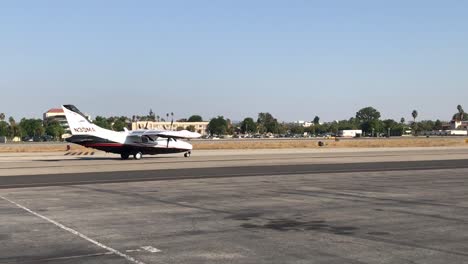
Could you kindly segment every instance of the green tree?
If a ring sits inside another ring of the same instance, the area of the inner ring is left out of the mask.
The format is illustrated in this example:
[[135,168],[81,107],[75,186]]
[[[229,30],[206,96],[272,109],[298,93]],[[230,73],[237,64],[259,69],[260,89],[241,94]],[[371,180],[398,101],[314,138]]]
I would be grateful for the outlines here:
[[361,129],[366,132],[368,133],[372,133],[372,136],[377,136],[379,132],[380,133],[384,131],[384,126],[382,121],[377,119],[374,120],[361,123]]
[[127,127],[126,118],[127,117],[122,117],[115,119],[115,120],[112,125],[112,129],[115,131],[123,131],[125,130],[123,129]]
[[228,118],[227,120],[226,118],[227,125],[227,129],[226,134],[229,135],[233,135],[235,131],[235,127],[233,126],[232,121]]
[[359,122],[361,128],[364,132],[369,133],[377,133],[382,131],[383,127],[383,126],[380,120],[381,115],[379,111],[372,107],[367,107],[360,109],[356,114],[356,122]]
[[297,124],[293,125],[289,129],[292,134],[303,134],[305,132],[305,128],[303,126],[299,125],[295,125]]
[[390,128],[391,129],[396,128],[394,127],[398,126],[398,123],[392,119],[387,119],[382,121],[384,125],[385,130],[386,129]]
[[461,105],[459,105],[458,104],[457,109],[458,112],[454,114],[452,119],[455,120],[464,121],[468,121],[468,116],[464,111]]
[[59,122],[55,121],[51,121],[46,124],[45,131],[46,134],[53,137],[56,141],[57,140],[61,139],[61,137],[65,132],[64,128],[61,126]]
[[400,122],[400,124],[404,124],[406,121],[404,117],[401,117]]
[[360,121],[361,122],[367,122],[380,119],[381,115],[379,111],[372,107],[367,107],[360,109],[356,114],[356,119]]
[[414,135],[416,136],[418,131],[419,131],[418,124],[416,123],[416,119],[418,116],[418,112],[417,110],[413,110],[411,116],[412,114],[413,120],[412,126],[413,134]]
[[278,128],[278,134],[285,134],[287,133],[287,129],[288,129],[287,125],[283,122],[284,123],[279,123]]
[[314,125],[314,129],[316,134],[321,135],[319,134],[323,134],[327,132],[328,132],[327,129],[327,124],[321,124],[323,125],[318,124],[320,125]]
[[8,123],[4,121],[0,121],[0,136],[4,136],[5,137],[9,135],[9,125]]
[[257,124],[258,124],[260,134],[261,133],[279,133],[279,129],[280,127],[278,121],[269,113],[263,113],[263,112],[258,114]]
[[228,127],[228,123],[227,122],[222,115],[211,119],[209,123],[207,128],[208,132],[212,135],[225,135],[227,131]]
[[306,132],[310,134],[311,135],[315,135],[316,133],[316,129],[318,125],[314,125],[316,124],[312,125],[308,127],[305,128],[304,132]]
[[190,122],[202,122],[203,120],[201,116],[199,115],[193,115],[189,117],[187,121]]
[[457,108],[459,116],[459,119],[462,120],[463,120],[464,115],[464,111],[461,105],[458,105]]
[[359,123],[355,118],[351,118],[348,120],[344,120],[338,121],[336,125],[334,126],[339,130],[353,130],[358,128],[359,127]]
[[412,112],[413,122],[416,122],[416,118],[418,117],[418,111],[417,110],[413,110]]
[[420,131],[430,131],[434,130],[435,125],[434,121],[430,120],[424,120],[418,123],[418,127]]
[[316,116],[315,116],[313,120],[314,125],[318,125],[320,122],[320,117]]
[[328,132],[335,134],[337,134],[339,130],[339,121],[336,121],[328,123]]
[[96,116],[96,117],[93,123],[98,126],[102,128],[109,129],[111,129],[111,123],[104,117],[100,116]]
[[0,113],[0,121],[4,121],[5,119],[5,114],[4,113]]
[[43,135],[45,130],[44,131],[42,120],[38,119],[28,119],[24,118],[20,120],[19,126],[21,131],[21,135],[26,136],[32,137],[37,136],[41,136]]
[[243,134],[247,134],[254,133],[257,131],[257,126],[253,119],[253,118],[248,117],[244,119],[241,124],[241,131]]
[[156,116],[152,109],[150,109],[148,116],[147,115],[148,121],[156,121]]
[[392,119],[387,119],[381,122],[383,123],[383,128],[384,132],[386,132],[388,136],[401,136],[403,131],[401,122],[399,123]]
[[443,129],[443,125],[441,121],[442,120],[437,119],[434,124],[434,130],[441,130]]
[[20,137],[21,135],[21,131],[14,118],[10,116],[9,119],[10,126],[9,127],[9,137],[13,138],[16,137]]

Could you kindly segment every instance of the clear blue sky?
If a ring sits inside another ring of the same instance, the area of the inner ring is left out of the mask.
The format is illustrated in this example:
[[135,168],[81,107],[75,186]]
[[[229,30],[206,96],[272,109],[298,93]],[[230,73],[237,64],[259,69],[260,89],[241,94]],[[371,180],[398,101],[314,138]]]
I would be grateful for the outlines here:
[[458,104],[468,103],[468,1],[413,0],[409,1],[347,1],[273,1],[200,1],[81,1],[3,1],[0,5],[0,112],[17,117],[38,117],[49,108],[69,103],[94,116],[146,114],[151,107],[160,116],[172,111],[179,118],[198,113],[206,119],[220,114],[237,121],[246,116],[256,117],[258,112],[268,111],[281,120],[311,120],[317,114],[325,121],[349,118],[360,108],[371,105],[380,110],[384,117],[410,119],[411,110],[418,109],[421,119],[449,119]]

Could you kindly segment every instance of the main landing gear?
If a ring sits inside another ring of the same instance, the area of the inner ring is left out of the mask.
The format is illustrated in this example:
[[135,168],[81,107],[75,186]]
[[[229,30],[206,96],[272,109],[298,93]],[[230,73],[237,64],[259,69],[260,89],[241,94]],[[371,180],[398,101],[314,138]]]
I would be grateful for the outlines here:
[[184,157],[189,158],[191,156],[191,152],[189,151],[185,153],[184,152]]
[[133,155],[133,156],[135,160],[140,160],[142,157],[142,153],[140,152],[138,152]]

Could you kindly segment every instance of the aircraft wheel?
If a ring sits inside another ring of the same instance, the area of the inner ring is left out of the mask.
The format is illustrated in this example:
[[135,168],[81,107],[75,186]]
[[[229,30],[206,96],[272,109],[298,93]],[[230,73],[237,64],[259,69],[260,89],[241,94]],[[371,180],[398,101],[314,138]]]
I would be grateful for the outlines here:
[[127,160],[129,158],[129,154],[127,153],[121,153],[121,159],[123,160]]
[[140,152],[138,152],[133,155],[135,160],[140,160],[142,157],[142,153]]
[[184,157],[188,158],[189,156],[190,158],[191,152],[186,152],[184,155]]

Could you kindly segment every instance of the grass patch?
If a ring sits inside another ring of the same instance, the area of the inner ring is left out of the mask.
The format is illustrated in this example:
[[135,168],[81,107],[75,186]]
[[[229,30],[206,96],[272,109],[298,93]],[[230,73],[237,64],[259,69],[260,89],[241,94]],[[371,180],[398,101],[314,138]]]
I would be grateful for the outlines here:
[[[322,148],[318,146],[318,142],[321,141],[325,143],[324,148],[370,148],[393,147],[442,147],[463,146],[464,138],[399,138],[397,139],[362,139],[330,140],[261,140],[263,141],[255,140],[221,141],[194,141],[193,143],[194,149],[269,149],[292,148]],[[468,142],[468,138],[464,141]]]
[[[398,138],[388,139],[384,138],[374,139],[353,139],[327,140],[314,139],[286,140],[276,140],[272,139],[264,140],[255,140],[243,139],[226,141],[220,140],[199,140],[191,141],[195,150],[237,149],[271,149],[294,148],[319,148],[318,143],[320,140],[326,144],[323,148],[367,148],[400,147],[448,147],[465,146],[468,142],[468,138],[414,138],[411,137],[407,138]],[[61,143],[40,144],[28,143],[19,143],[17,144],[10,144],[0,145],[0,153],[51,152],[67,152],[67,143]],[[69,144],[71,148],[70,151],[89,151],[90,149],[74,144]]]

